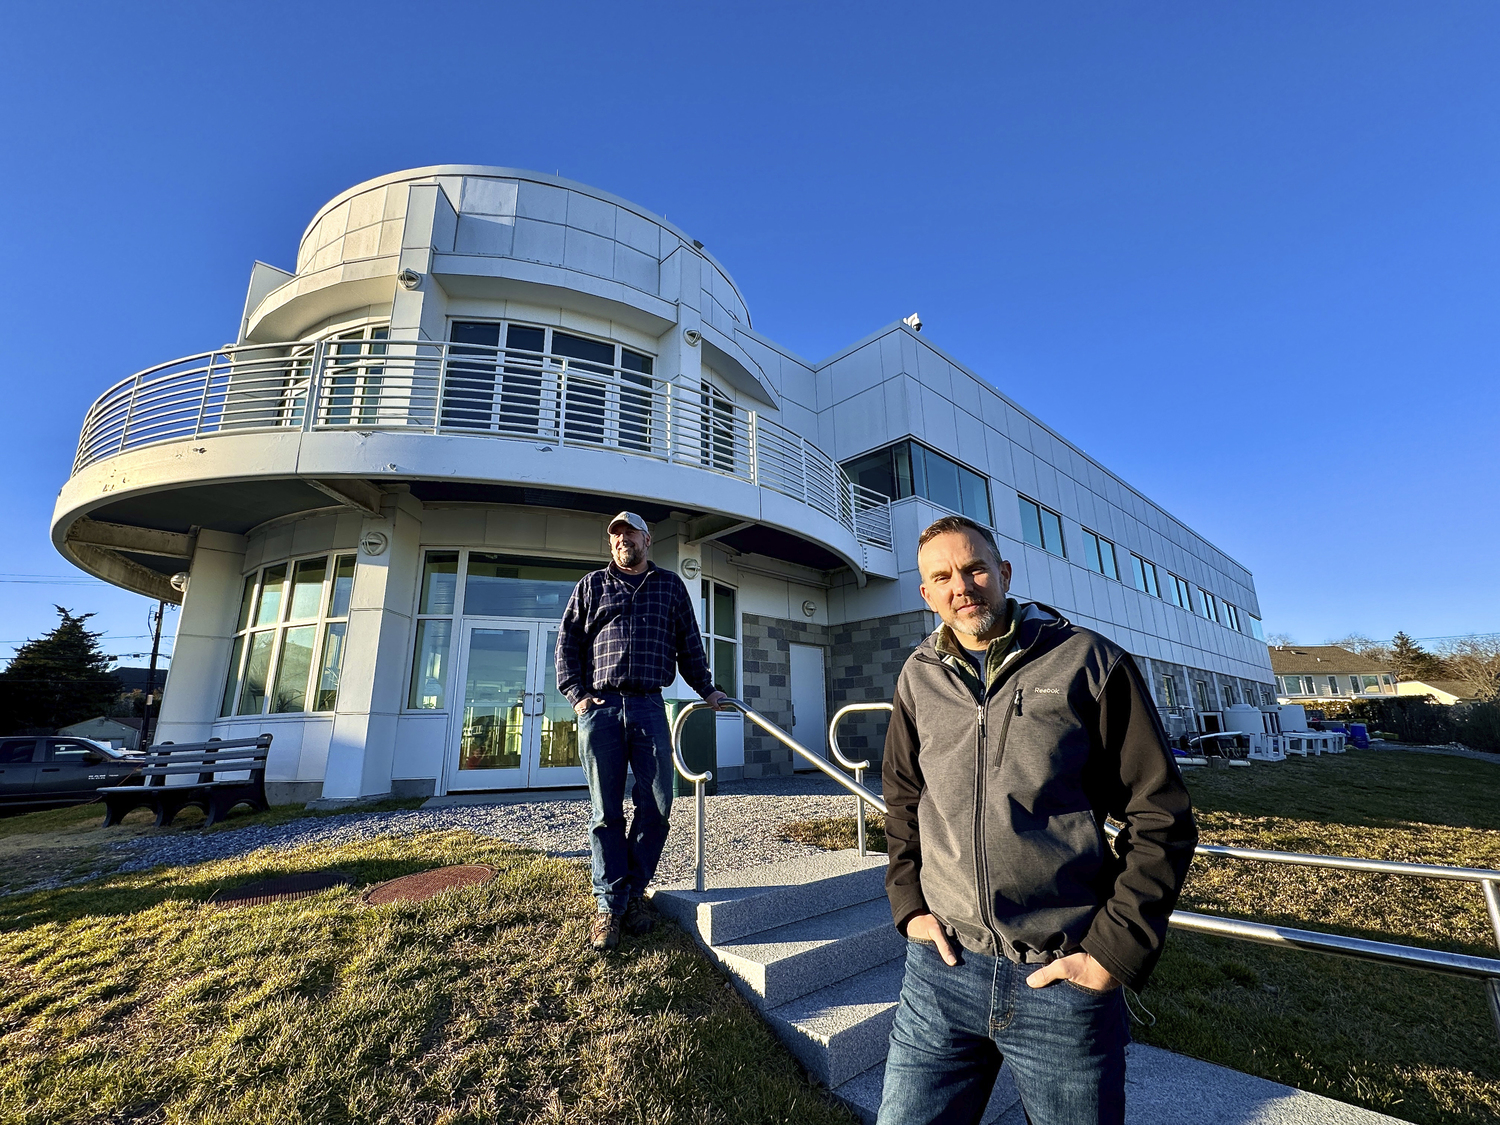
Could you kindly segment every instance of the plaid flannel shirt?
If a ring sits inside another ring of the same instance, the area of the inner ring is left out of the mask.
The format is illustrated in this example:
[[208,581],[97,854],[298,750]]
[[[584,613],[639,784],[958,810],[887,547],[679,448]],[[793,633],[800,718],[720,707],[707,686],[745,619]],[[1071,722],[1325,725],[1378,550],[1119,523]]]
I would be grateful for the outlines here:
[[674,682],[679,666],[686,683],[705,698],[715,690],[691,601],[682,580],[652,563],[635,587],[618,575],[612,565],[585,575],[575,587],[561,621],[556,650],[557,689],[575,706],[584,697],[604,691],[654,692]]

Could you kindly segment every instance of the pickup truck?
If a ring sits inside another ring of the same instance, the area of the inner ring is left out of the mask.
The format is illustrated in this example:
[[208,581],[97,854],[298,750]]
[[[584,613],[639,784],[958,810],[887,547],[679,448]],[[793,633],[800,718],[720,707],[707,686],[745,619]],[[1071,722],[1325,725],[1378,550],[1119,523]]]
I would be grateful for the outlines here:
[[100,789],[120,784],[137,773],[140,767],[140,757],[86,738],[55,736],[0,737],[0,806],[80,803],[95,800]]

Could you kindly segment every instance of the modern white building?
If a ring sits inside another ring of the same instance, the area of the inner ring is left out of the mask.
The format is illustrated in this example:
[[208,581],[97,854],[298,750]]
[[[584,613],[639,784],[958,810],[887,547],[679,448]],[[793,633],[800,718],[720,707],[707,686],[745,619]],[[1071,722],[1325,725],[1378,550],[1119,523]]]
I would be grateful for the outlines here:
[[[157,737],[178,742],[272,732],[268,782],[279,800],[579,785],[572,712],[554,688],[551,654],[557,621],[575,579],[607,559],[605,519],[628,506],[654,525],[654,561],[681,574],[696,593],[717,682],[817,748],[832,707],[889,696],[905,654],[934,624],[918,595],[914,540],[931,519],[959,510],[992,527],[1015,568],[1014,589],[1113,637],[1143,660],[1163,711],[1190,712],[1270,699],[1272,678],[1251,574],[899,320],[821,361],[806,361],[754,330],[746,303],[726,269],[691,236],[632,203],[578,183],[510,168],[443,166],[396,173],[350,188],[312,217],[291,272],[256,262],[234,344],[157,366],[110,387],[86,414],[75,465],[54,510],[53,542],[74,564],[117,585],[182,605]],[[718,718],[720,777],[790,772],[789,754],[733,717]],[[853,729],[852,747],[880,748],[870,727]]]

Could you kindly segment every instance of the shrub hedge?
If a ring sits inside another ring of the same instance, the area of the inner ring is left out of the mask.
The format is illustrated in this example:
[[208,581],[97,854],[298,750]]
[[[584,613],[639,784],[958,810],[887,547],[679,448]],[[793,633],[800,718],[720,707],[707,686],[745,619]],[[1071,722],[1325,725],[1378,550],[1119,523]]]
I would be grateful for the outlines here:
[[1448,706],[1433,702],[1426,697],[1405,696],[1331,702],[1318,706],[1327,719],[1364,722],[1370,729],[1395,733],[1400,741],[1420,745],[1441,745],[1456,742],[1474,749],[1500,753],[1500,702],[1480,702]]

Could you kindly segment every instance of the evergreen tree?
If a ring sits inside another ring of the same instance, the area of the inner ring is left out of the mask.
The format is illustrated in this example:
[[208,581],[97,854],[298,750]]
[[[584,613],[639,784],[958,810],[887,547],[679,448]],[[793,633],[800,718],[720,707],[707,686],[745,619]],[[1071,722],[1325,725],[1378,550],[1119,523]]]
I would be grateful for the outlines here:
[[1398,632],[1392,640],[1388,658],[1399,680],[1406,681],[1445,678],[1445,669],[1441,658],[1427,651],[1403,632]]
[[107,713],[119,694],[119,680],[108,668],[108,657],[99,650],[100,633],[88,630],[85,623],[93,614],[77,615],[58,605],[60,624],[45,636],[23,643],[0,676],[0,721],[8,731],[51,730]]

